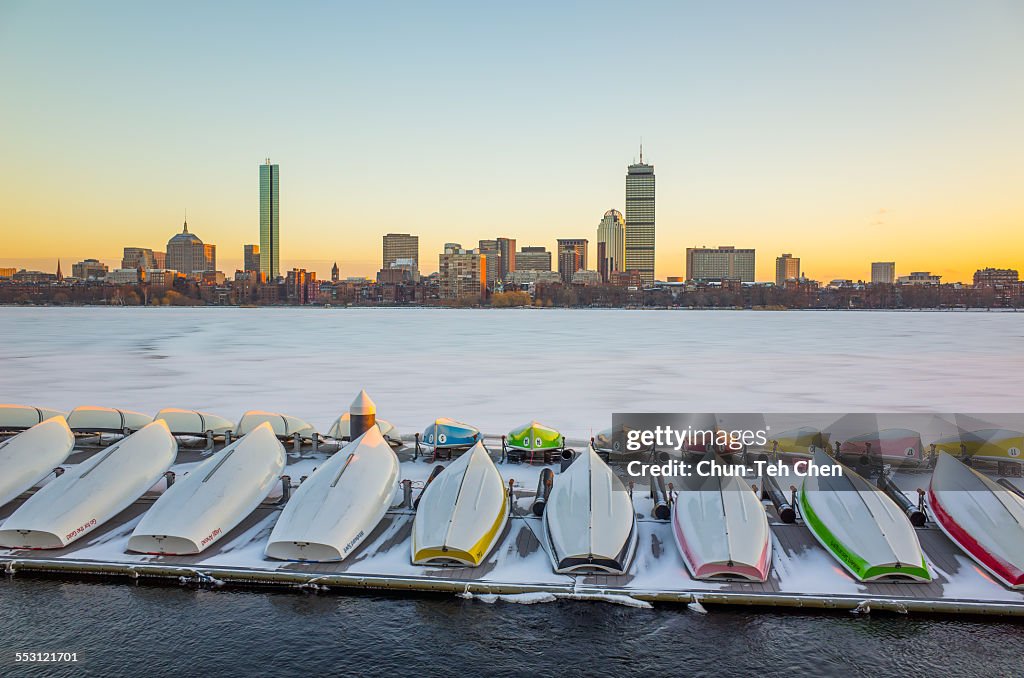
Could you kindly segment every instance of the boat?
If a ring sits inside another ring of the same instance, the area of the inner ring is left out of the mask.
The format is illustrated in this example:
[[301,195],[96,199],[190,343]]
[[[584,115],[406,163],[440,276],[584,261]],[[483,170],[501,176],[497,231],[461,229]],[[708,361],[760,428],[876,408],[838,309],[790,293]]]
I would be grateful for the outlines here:
[[[690,476],[682,479],[672,510],[673,533],[686,566],[694,578],[704,580],[737,578],[760,582],[767,581],[771,560],[771,534],[766,513],[758,496],[741,476],[716,474],[705,476]],[[710,463],[721,464],[721,459],[710,452],[702,460]]]
[[66,413],[57,410],[14,404],[0,404],[0,431],[22,431],[53,417],[66,417]]
[[30,489],[53,472],[55,468],[65,461],[74,447],[74,437],[63,416],[56,416],[45,420],[12,437],[0,442],[0,506],[4,505]]
[[413,523],[411,547],[413,564],[421,565],[444,564],[459,564],[472,567],[481,564],[499,540],[509,519],[510,505],[507,490],[501,476],[482,442],[477,442],[470,450],[453,461],[426,487],[421,497]]
[[[351,416],[349,412],[345,412],[333,422],[326,436],[344,442],[350,442],[350,426]],[[379,429],[387,442],[393,446],[402,446],[401,436],[393,424],[378,417],[375,421]]]
[[633,445],[640,445],[640,450],[630,450],[627,446],[629,434],[633,429],[626,425],[601,430],[594,438],[593,445],[596,451],[602,454],[625,454],[643,456],[655,451],[654,445],[644,445],[638,441]]
[[555,571],[559,573],[596,572],[604,574],[622,574],[628,570],[636,550],[638,538],[635,513],[631,497],[620,480],[592,447],[588,446],[556,479],[544,511],[544,532],[553,559]]
[[973,431],[966,431],[937,439],[934,444],[937,451],[945,452],[955,457],[994,463],[1007,462],[1024,463],[1021,452],[1024,448],[1024,433],[1014,430],[993,428]]
[[1014,589],[1024,589],[1024,501],[1013,492],[967,466],[943,451],[938,456],[927,494],[928,503],[935,521],[943,532],[971,558],[1005,585]]
[[77,433],[101,433],[106,432],[117,433],[138,431],[153,421],[153,417],[142,413],[126,410],[101,407],[81,406],[74,409],[67,415],[67,422],[70,429]]
[[[799,497],[800,512],[805,523],[817,541],[854,577],[863,582],[887,579],[926,582],[932,580],[918,538],[907,516],[896,503],[875,486],[822,451],[817,450],[811,463],[815,468],[805,475]],[[829,466],[841,468],[842,475],[823,475]]]
[[421,442],[426,445],[435,449],[468,449],[483,439],[479,430],[472,426],[458,422],[448,418],[438,418],[425,429],[421,437]]
[[173,408],[164,408],[157,413],[155,420],[165,420],[172,435],[193,436],[204,436],[209,433],[221,436],[234,429],[234,423],[227,419],[216,415],[198,411]]
[[839,451],[840,458],[856,457],[859,462],[878,462],[899,465],[920,465],[923,460],[923,451],[921,437],[918,432],[907,429],[894,428],[863,434],[849,438],[841,443]]
[[0,547],[16,549],[52,549],[64,547],[95,530],[128,507],[159,481],[174,461],[178,446],[164,421],[155,421],[95,454],[83,462],[70,467],[63,474],[46,484],[21,505],[0,527]]
[[813,427],[799,427],[773,436],[768,440],[767,448],[779,456],[797,459],[812,459],[816,450],[830,450],[830,434]]
[[535,421],[530,422],[510,431],[506,437],[507,446],[514,449],[532,453],[537,451],[548,452],[560,450],[564,445],[564,438],[560,432]]
[[399,460],[379,429],[372,427],[325,462],[300,485],[278,518],[265,551],[268,557],[281,560],[322,562],[344,560],[374,531],[391,505],[397,486],[399,474]]
[[282,473],[286,462],[285,450],[268,423],[264,423],[175,480],[144,515],[128,541],[127,550],[146,554],[186,555],[199,553],[215,543],[255,510],[266,497]]
[[244,413],[236,426],[236,433],[241,436],[247,434],[266,421],[270,424],[276,436],[283,439],[291,439],[297,434],[303,439],[312,440],[317,434],[316,429],[308,423],[298,418],[278,413],[253,410]]

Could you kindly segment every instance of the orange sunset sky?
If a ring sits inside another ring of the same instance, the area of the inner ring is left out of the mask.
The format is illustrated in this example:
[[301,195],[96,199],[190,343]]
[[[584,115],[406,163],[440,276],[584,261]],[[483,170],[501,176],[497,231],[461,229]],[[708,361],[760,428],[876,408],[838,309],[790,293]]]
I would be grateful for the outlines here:
[[504,236],[553,249],[557,237],[589,237],[593,269],[597,223],[609,207],[624,211],[624,175],[643,138],[645,158],[657,171],[657,277],[683,275],[685,247],[727,245],[757,248],[757,279],[774,279],[774,258],[785,251],[801,258],[805,275],[819,280],[868,278],[872,261],[896,260],[898,275],[927,269],[949,281],[968,280],[979,266],[1024,268],[1024,5],[1012,2],[729,3],[718,6],[655,2],[641,12],[621,3],[562,6],[374,5],[309,4],[293,10],[252,3],[166,6],[103,2],[63,6],[59,14],[43,3],[7,2],[0,6],[0,103],[5,127],[0,143],[0,265],[50,270],[91,256],[117,268],[123,245],[162,249],[187,214],[191,231],[218,247],[218,268],[230,272],[240,265],[243,243],[258,243],[258,165],[268,156],[281,167],[281,268],[306,267],[325,277],[336,260],[344,276],[373,274],[379,267],[384,232],[419,234],[421,269],[430,273],[444,244]]

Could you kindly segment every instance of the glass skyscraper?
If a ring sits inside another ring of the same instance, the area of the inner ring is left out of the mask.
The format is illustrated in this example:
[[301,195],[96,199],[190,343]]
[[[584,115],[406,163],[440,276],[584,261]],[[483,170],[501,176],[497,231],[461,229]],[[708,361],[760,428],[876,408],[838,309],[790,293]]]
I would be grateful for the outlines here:
[[260,166],[259,180],[260,188],[260,225],[259,270],[269,282],[275,280],[280,276],[279,257],[279,168],[267,158],[266,163]]
[[642,284],[650,284],[654,282],[655,241],[655,177],[653,165],[644,164],[641,145],[640,162],[628,166],[626,181],[625,212],[625,255],[624,270],[629,271],[638,270]]

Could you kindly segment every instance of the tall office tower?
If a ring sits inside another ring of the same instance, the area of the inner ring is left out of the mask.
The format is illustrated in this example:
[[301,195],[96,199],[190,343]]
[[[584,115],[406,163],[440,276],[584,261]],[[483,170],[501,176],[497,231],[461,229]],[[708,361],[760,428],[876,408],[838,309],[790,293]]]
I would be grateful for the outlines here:
[[625,224],[622,214],[614,209],[607,210],[598,226],[597,235],[597,243],[598,251],[597,268],[603,282],[608,282],[612,273],[623,271],[625,240]]
[[273,281],[280,277],[279,252],[279,167],[267,158],[265,164],[261,165],[259,173],[260,195],[260,238],[259,249],[260,263],[259,272],[269,281]]
[[399,259],[410,259],[414,260],[418,271],[419,258],[418,235],[402,234],[390,233],[383,236],[383,260],[382,269],[389,269],[394,262]]
[[791,256],[793,254],[785,253],[776,258],[776,285],[781,286],[788,280],[798,280],[800,277],[800,258]]
[[588,239],[557,239],[557,251],[558,271],[564,283],[571,283],[573,275],[577,270],[586,270],[588,259]]
[[479,252],[486,256],[486,282],[488,289],[493,289],[495,281],[504,279],[501,272],[502,264],[502,259],[500,254],[499,243],[497,239],[483,239],[479,241]]
[[243,271],[260,273],[260,247],[256,244],[245,244],[243,251]]
[[504,279],[507,274],[516,270],[516,239],[497,237],[498,251],[501,258],[500,271],[501,278]]
[[140,269],[147,270],[157,268],[156,261],[153,250],[148,248],[132,247],[124,247],[121,265],[121,269]]
[[552,271],[551,253],[547,251],[544,247],[530,246],[525,246],[516,255],[516,270],[521,271]]
[[173,236],[167,243],[167,267],[189,276],[203,272],[204,271],[216,271],[216,262],[215,245],[205,245],[196,235],[189,232],[186,221],[183,226],[182,232]]
[[686,248],[686,280],[708,282],[720,282],[724,280],[733,280],[745,282],[754,282],[755,276],[755,249],[738,249],[732,246],[720,246],[714,249],[704,247],[698,248]]
[[638,270],[643,285],[654,283],[655,242],[655,177],[653,165],[645,164],[643,160],[643,150],[641,145],[639,163],[629,165],[626,176],[624,266],[624,270]]
[[877,283],[894,284],[896,280],[895,271],[895,262],[873,262],[871,266],[871,283]]

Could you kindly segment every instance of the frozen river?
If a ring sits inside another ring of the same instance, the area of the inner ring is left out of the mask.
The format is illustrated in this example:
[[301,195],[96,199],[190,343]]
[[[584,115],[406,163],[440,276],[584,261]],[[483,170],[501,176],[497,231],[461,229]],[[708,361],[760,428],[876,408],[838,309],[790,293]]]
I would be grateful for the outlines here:
[[931,411],[1004,412],[1021,410],[1024,369],[1024,314],[973,312],[800,312],[700,311],[219,308],[28,308],[0,307],[0,401],[68,409],[85,403],[153,412],[169,406],[206,410],[235,419],[246,409],[282,411],[306,419],[323,431],[363,387],[377,401],[379,416],[393,421],[405,434],[420,430],[434,417],[449,416],[497,434],[535,417],[573,437],[585,437],[609,424],[612,411]]

